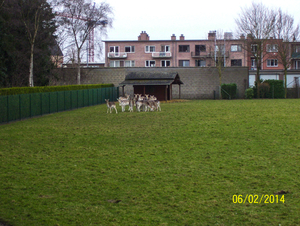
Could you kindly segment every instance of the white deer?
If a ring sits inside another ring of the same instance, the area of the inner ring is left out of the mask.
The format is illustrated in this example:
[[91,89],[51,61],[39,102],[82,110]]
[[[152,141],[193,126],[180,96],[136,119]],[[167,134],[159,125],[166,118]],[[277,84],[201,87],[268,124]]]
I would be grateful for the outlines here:
[[109,109],[111,114],[112,112],[112,108],[114,108],[116,112],[116,115],[118,113],[116,107],[115,103],[113,102],[109,102],[109,99],[105,99],[107,106],[107,114]]

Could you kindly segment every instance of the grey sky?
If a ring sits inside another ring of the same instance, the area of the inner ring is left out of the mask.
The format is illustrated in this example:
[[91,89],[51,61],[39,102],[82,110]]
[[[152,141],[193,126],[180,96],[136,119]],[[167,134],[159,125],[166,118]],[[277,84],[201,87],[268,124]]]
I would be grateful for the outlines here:
[[[136,40],[141,31],[146,31],[149,35],[151,40],[157,40],[170,39],[171,34],[175,34],[178,38],[182,33],[188,39],[207,39],[207,33],[211,30],[220,30],[224,32],[230,31],[234,32],[236,27],[235,23],[235,19],[241,11],[241,7],[249,6],[252,1],[233,0],[219,1],[211,1],[207,0],[203,1],[187,0],[179,2],[175,1],[151,0],[152,1],[122,0],[106,0],[112,6],[114,11],[114,21],[113,28],[108,30],[108,36],[103,40]],[[261,2],[265,5],[271,8],[277,8],[281,7],[283,11],[293,15],[296,23],[300,24],[300,15],[299,11],[300,5],[300,0],[265,0],[256,2]],[[95,0],[93,1],[101,2],[101,0]]]

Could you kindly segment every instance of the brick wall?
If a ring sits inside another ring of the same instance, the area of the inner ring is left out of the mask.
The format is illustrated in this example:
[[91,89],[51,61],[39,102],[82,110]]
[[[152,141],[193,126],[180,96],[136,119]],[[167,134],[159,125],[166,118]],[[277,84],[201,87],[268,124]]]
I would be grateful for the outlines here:
[[[156,68],[151,68],[151,70],[164,71],[177,71],[183,84],[181,87],[181,99],[214,99],[214,90],[218,96],[219,90],[219,76],[216,68],[183,68],[185,67],[177,68]],[[116,87],[120,83],[125,80],[125,76],[132,71],[147,70],[147,68],[101,68],[97,69],[82,69],[81,84],[92,84],[113,83]],[[248,80],[249,76],[247,67],[229,67],[224,69],[222,76],[222,83],[236,83],[238,88],[238,98],[244,98],[245,89],[248,88]],[[76,69],[58,69],[56,72],[58,79],[52,78],[50,82],[53,85],[61,85],[76,84]],[[173,99],[179,98],[179,86],[174,84],[172,88]],[[133,86],[125,86],[125,93],[133,94]],[[122,91],[120,87],[120,93]]]

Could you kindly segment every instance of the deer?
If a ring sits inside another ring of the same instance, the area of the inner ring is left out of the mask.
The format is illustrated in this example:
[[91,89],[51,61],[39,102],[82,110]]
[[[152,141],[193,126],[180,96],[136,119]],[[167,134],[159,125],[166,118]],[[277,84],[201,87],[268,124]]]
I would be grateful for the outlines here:
[[128,105],[129,105],[130,101],[126,99],[127,100],[122,100],[118,99],[119,103],[119,106],[123,107],[122,108],[122,112],[126,111],[125,110],[125,106]]
[[129,106],[128,110],[131,112],[133,112],[134,103],[134,99],[131,98],[129,101]]
[[116,115],[118,113],[117,110],[116,106],[114,102],[109,102],[109,99],[105,99],[107,106],[107,114],[109,109],[111,114],[112,112],[112,108],[114,108],[116,112]]
[[121,100],[121,101],[125,100],[129,100],[130,96],[131,95],[125,94],[126,97],[120,97],[116,100]]

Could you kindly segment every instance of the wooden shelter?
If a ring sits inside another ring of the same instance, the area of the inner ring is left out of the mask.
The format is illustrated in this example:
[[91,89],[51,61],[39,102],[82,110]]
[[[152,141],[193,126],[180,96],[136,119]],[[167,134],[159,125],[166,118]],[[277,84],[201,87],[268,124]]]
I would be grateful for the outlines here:
[[181,88],[180,86],[184,83],[180,79],[178,72],[172,72],[156,71],[149,70],[145,71],[141,71],[131,72],[127,74],[124,81],[119,85],[122,86],[122,93],[124,97],[124,85],[133,85],[134,90],[134,94],[140,94],[144,95],[147,94],[156,96],[158,100],[172,100],[172,85],[175,84],[179,85],[179,100],[181,97]]

